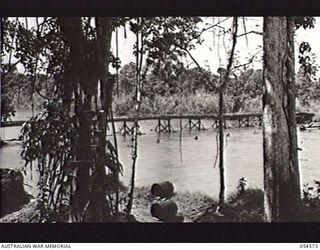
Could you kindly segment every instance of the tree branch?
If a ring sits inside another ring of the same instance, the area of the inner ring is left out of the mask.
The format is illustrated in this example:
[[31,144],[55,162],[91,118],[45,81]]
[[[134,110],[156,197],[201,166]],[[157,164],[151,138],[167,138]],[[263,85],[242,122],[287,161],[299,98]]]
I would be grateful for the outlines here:
[[206,28],[204,28],[196,38],[200,37],[204,32],[212,28],[217,27],[224,29],[224,28],[218,25],[226,21],[232,17],[228,17],[224,19],[215,24],[212,25]]
[[254,54],[248,61],[247,63],[246,61],[246,63],[234,66],[231,70],[237,69],[248,65],[252,63],[254,59],[262,50],[260,50]]
[[203,69],[198,62],[193,56],[190,52],[190,51],[185,48],[181,48],[183,47],[177,45],[177,46],[185,51],[196,65],[200,71],[206,79],[209,84],[214,90],[218,90],[218,89],[212,82],[208,76],[203,70]]
[[263,35],[263,32],[253,31],[248,31],[250,32],[246,32],[237,36],[237,38],[241,37],[242,36],[249,35],[247,34],[252,34]]
[[228,62],[227,68],[226,70],[226,74],[224,75],[224,79],[221,87],[219,88],[222,90],[226,87],[229,75],[230,75],[230,73],[233,61],[234,56],[235,48],[237,41],[238,24],[238,20],[237,17],[234,17],[234,22],[233,27],[234,25],[234,30],[232,38],[232,46],[229,59]]

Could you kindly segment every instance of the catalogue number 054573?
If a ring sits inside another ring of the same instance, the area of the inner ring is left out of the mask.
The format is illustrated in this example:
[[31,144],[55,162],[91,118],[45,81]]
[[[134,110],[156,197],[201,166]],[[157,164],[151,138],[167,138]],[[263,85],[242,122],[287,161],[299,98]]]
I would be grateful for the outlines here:
[[318,248],[318,244],[312,243],[307,244],[303,243],[305,244],[300,244],[300,248],[303,249],[314,249]]

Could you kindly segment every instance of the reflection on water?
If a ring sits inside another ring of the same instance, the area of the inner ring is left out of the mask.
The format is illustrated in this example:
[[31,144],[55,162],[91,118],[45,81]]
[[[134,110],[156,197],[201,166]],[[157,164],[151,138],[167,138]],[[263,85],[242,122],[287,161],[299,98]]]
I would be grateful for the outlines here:
[[[214,163],[217,151],[216,144],[216,130],[211,128],[212,121],[206,120],[202,123],[210,130],[200,132],[183,130],[180,137],[179,126],[179,120],[174,120],[173,127],[178,131],[174,134],[163,133],[159,135],[153,131],[157,121],[146,121],[140,122],[141,130],[145,135],[139,136],[136,178],[136,185],[140,186],[153,184],[155,182],[168,180],[173,182],[177,190],[198,191],[217,198],[219,189],[219,171],[218,166],[214,167]],[[236,129],[228,129],[230,136],[226,137],[227,143],[225,154],[226,178],[226,190],[228,194],[236,189],[239,179],[244,176],[248,181],[248,186],[263,188],[263,168],[262,133],[261,129],[234,128]],[[319,152],[320,146],[320,130],[313,130],[309,132],[298,132],[299,147],[303,150],[298,152],[303,183],[310,183],[314,180],[320,180],[320,156]],[[130,143],[131,136],[125,136],[117,135],[120,159],[124,166],[124,172],[122,178],[123,182],[128,184],[130,179],[132,161]],[[0,149],[0,168],[14,168],[23,165],[20,156],[21,146],[13,144]],[[6,139],[17,137],[20,128],[6,128],[2,133]],[[25,179],[28,184],[34,184],[35,180],[29,176]],[[183,126],[188,121],[182,121]],[[32,191],[30,187],[25,188]],[[118,128],[121,124],[116,124]]]

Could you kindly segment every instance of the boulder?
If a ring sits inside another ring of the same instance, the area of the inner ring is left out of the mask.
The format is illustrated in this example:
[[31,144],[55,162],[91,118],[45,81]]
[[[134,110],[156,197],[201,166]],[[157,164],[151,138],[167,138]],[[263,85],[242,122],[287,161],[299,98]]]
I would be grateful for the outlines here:
[[0,217],[18,210],[22,208],[24,204],[27,204],[30,200],[30,195],[25,192],[23,182],[24,178],[21,172],[11,169],[0,169],[1,190],[0,195]]

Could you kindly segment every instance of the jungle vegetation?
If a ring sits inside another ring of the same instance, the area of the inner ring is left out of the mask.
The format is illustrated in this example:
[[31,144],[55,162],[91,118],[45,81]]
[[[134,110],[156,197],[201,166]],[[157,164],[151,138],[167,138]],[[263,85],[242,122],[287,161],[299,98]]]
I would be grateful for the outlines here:
[[[293,35],[296,29],[314,27],[314,17],[265,17],[263,21],[263,58],[263,69],[252,69],[250,60],[244,65],[236,65],[236,48],[241,17],[232,17],[232,25],[224,34],[230,36],[230,46],[224,68],[219,68],[215,73],[202,68],[192,54],[196,44],[202,45],[201,33],[217,28],[219,23],[203,30],[197,25],[203,21],[200,17],[143,17],[127,18],[99,17],[67,18],[47,17],[35,19],[35,25],[30,25],[27,18],[2,18],[2,31],[1,56],[9,59],[2,66],[1,73],[5,83],[2,87],[1,106],[3,120],[10,118],[18,107],[31,106],[32,111],[39,107],[43,112],[32,117],[23,127],[21,138],[23,145],[22,157],[26,167],[36,167],[40,173],[38,201],[44,223],[56,217],[66,216],[65,220],[71,222],[111,222],[130,215],[134,198],[136,162],[138,155],[138,116],[142,114],[176,113],[219,114],[218,144],[219,150],[220,189],[218,210],[225,206],[224,173],[224,145],[223,114],[229,112],[250,112],[259,111],[263,113],[264,174],[264,222],[298,221],[301,217],[301,202],[300,179],[297,154],[296,109],[309,110],[315,106],[320,93],[319,80],[315,79],[316,68],[309,43],[302,43],[299,48],[300,71],[296,76]],[[116,115],[133,114],[135,123],[132,139],[132,173],[130,187],[123,193],[120,180],[123,166],[119,161],[116,134],[112,140],[106,137],[107,125],[114,127],[113,121],[108,125],[106,117],[110,120]],[[132,50],[137,61],[121,66],[121,59],[111,53],[111,38],[119,27],[124,27],[134,33],[136,39]],[[189,56],[197,67],[190,68],[182,63],[181,58]],[[26,71],[22,74],[15,69],[20,63]],[[116,70],[116,74],[109,73],[112,67]],[[296,99],[300,102],[297,108]]]

